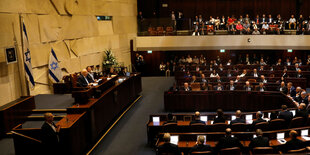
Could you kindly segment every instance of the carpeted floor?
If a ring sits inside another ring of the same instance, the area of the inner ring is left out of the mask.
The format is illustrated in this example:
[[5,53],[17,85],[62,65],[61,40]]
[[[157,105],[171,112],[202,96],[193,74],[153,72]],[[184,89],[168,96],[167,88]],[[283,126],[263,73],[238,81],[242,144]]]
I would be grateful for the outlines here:
[[94,150],[91,155],[154,155],[155,151],[147,145],[147,137],[146,124],[148,120],[150,114],[154,114],[164,112],[164,103],[163,99],[164,91],[168,90],[169,87],[171,87],[174,81],[173,77],[169,78],[163,77],[143,77],[142,82],[143,91],[142,93],[143,97],[130,109],[109,133]]

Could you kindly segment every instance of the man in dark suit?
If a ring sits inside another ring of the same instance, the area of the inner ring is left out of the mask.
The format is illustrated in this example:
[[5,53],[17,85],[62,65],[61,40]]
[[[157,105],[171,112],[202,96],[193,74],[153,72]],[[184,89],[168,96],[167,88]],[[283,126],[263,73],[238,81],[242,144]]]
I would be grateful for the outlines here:
[[170,113],[167,115],[168,120],[163,124],[172,123],[177,123],[177,122],[174,116]]
[[205,122],[200,120],[200,112],[196,111],[194,116],[194,120],[190,122],[190,125],[195,124],[207,124]]
[[122,67],[120,73],[119,71],[118,76],[126,76],[126,72],[124,67]]
[[93,83],[97,80],[93,77],[95,77],[94,73],[89,65],[87,68],[86,66],[87,73],[88,71],[87,78],[88,82]]
[[297,139],[298,134],[295,130],[291,130],[289,134],[291,139],[291,140],[286,142],[285,145],[284,144],[281,150],[284,152],[286,152],[290,150],[296,150],[301,149],[306,147],[305,141],[304,143],[302,140]]
[[306,108],[306,104],[304,103],[300,103],[300,104],[297,111],[296,112],[295,116],[293,117],[303,117],[304,123],[306,123],[308,118],[308,114],[309,116],[308,111]]
[[284,69],[281,77],[285,78],[288,77],[287,73],[287,69]]
[[159,146],[158,148],[158,152],[159,154],[164,153],[168,153],[176,155],[181,155],[181,153],[177,145],[170,143],[170,135],[169,133],[165,133],[163,139],[165,143]]
[[257,71],[257,69],[253,69],[253,73],[251,75],[254,77],[260,77],[260,75]]
[[218,83],[218,85],[214,86],[214,90],[220,91],[225,89],[223,87],[221,84],[222,83]]
[[305,103],[306,107],[307,106],[309,101],[308,100],[308,96],[306,91],[303,91],[301,92],[299,97],[295,98],[295,101],[299,103],[299,104],[304,103]]
[[48,153],[49,154],[53,154],[58,152],[60,148],[59,143],[59,137],[60,125],[55,125],[54,121],[54,117],[52,113],[44,113],[45,121],[41,128],[42,138],[42,143],[44,147],[44,149],[49,150]]
[[253,90],[252,86],[251,86],[249,81],[246,81],[246,85],[243,86],[245,87],[243,87],[245,91],[252,91]]
[[78,76],[77,82],[78,86],[82,87],[86,87],[91,85],[91,82],[89,82],[87,77],[88,73],[86,69],[84,69],[80,72],[82,73]]
[[296,78],[303,78],[303,73],[302,75],[300,68],[297,72]]
[[287,85],[287,94],[291,96],[291,97],[295,97],[296,95],[296,90],[292,83],[293,82],[288,82]]
[[225,123],[226,120],[225,119],[223,115],[224,115],[223,112],[223,110],[221,109],[217,109],[217,115],[214,120],[213,123],[213,124],[220,123]]
[[231,134],[231,130],[232,129],[228,128],[226,129],[226,133],[225,137],[220,138],[216,146],[216,151],[218,151],[218,152],[222,149],[235,147],[239,147],[242,151],[243,147],[243,146],[240,142],[238,138],[234,137],[233,138]]
[[234,81],[232,80],[230,80],[230,84],[226,86],[226,90],[228,90],[232,91],[236,89],[235,84],[234,86]]
[[256,87],[256,91],[262,91],[260,92],[266,91],[266,87],[265,87],[263,82],[260,82],[258,87]]
[[265,122],[267,121],[262,118],[263,115],[261,111],[258,111],[256,114],[256,120],[252,122],[252,129],[254,129],[254,128],[257,123]]
[[236,119],[232,120],[230,124],[233,125],[231,124],[238,123],[245,123],[245,120],[241,118],[241,114],[242,114],[240,110],[237,110],[236,113]]
[[292,120],[293,116],[293,113],[287,110],[287,106],[286,105],[282,105],[282,110],[279,114],[278,118],[280,119],[284,119],[286,124],[287,127],[289,125],[291,120]]
[[267,137],[263,137],[263,133],[261,129],[257,129],[256,132],[256,136],[258,137],[253,138],[250,143],[249,146],[249,147],[251,150],[256,147],[269,147],[269,139]]
[[205,137],[203,136],[198,136],[197,143],[197,144],[190,149],[189,153],[191,153],[197,151],[212,151],[212,149],[210,145],[206,144],[204,144],[205,140]]
[[191,91],[191,88],[190,88],[188,83],[186,81],[184,84],[183,91]]
[[286,93],[284,92],[288,90],[287,89],[285,85],[285,82],[283,80],[277,90],[281,92]]

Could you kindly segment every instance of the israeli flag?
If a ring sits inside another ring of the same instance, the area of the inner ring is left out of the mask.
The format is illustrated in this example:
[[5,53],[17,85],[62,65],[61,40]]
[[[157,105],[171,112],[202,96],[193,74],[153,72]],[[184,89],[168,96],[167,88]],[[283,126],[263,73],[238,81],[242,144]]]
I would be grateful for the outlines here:
[[26,75],[27,78],[29,82],[32,89],[34,88],[35,84],[35,82],[33,76],[31,61],[31,57],[29,47],[28,37],[25,25],[23,22],[23,46],[24,60],[24,64]]
[[53,83],[60,82],[62,78],[62,74],[56,54],[52,48],[51,51],[49,59],[49,78]]

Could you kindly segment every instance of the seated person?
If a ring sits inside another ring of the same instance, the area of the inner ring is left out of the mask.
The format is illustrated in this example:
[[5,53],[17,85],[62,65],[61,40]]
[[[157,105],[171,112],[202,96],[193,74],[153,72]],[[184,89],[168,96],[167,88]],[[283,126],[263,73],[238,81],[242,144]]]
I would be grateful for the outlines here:
[[291,18],[289,20],[289,29],[291,29],[291,25],[294,25],[294,29],[296,29],[296,18],[295,20],[294,15],[291,15]]
[[283,59],[279,58],[276,64],[276,66],[281,66],[282,64],[282,60]]
[[220,82],[218,83],[222,82],[221,78],[218,74],[218,76],[216,76],[216,81],[214,82]]
[[236,79],[234,82],[236,83],[240,82],[241,79],[239,75],[238,76],[237,74]]
[[306,105],[307,106],[309,102],[308,97],[308,95],[306,91],[302,91],[299,98],[298,97],[296,101],[300,104],[301,103],[305,103]]
[[[259,32],[257,28],[255,28],[254,28],[254,32],[253,30],[252,35],[260,35],[260,30]],[[254,27],[256,26],[257,27],[255,23],[254,25],[253,23],[253,27]]]
[[200,112],[196,111],[194,116],[194,120],[190,122],[190,125],[195,124],[205,124],[205,122],[200,120]]
[[264,83],[260,82],[258,87],[256,87],[256,91],[260,91],[261,92],[266,91],[266,86],[265,88]]
[[194,74],[192,77],[192,81],[189,83],[193,83],[198,82],[196,80],[196,76]]
[[270,117],[270,121],[278,118],[278,113],[279,115],[278,111],[271,111]]
[[267,121],[262,118],[263,114],[261,111],[258,111],[256,114],[256,120],[252,122],[252,129],[254,129],[254,128],[257,123],[265,122]]
[[293,82],[288,82],[287,85],[287,90],[282,92],[290,96],[291,97],[295,97],[296,95],[296,90],[292,83]]
[[120,73],[119,71],[118,76],[126,76],[126,74],[125,67],[122,67]]
[[249,81],[246,81],[246,85],[244,86],[244,90],[248,91],[252,91],[253,87],[252,89],[252,86],[251,86]]
[[243,147],[243,146],[240,142],[238,138],[234,137],[231,136],[231,129],[229,128],[227,128],[225,134],[226,132],[225,137],[220,138],[216,146],[216,151],[218,152],[222,149],[235,147],[239,147],[242,151]]
[[190,88],[188,83],[186,82],[185,81],[183,91],[191,91],[191,88]]
[[305,141],[304,143],[302,140],[297,139],[298,134],[295,130],[291,130],[289,134],[291,139],[291,140],[286,142],[283,146],[281,150],[284,152],[286,152],[290,150],[296,150],[301,149],[306,147]]
[[264,71],[264,66],[262,64],[259,69],[259,71]]
[[293,113],[287,110],[287,106],[286,105],[282,105],[281,107],[282,109],[280,113],[279,114],[278,118],[280,119],[284,119],[285,121],[285,125],[288,126],[289,126],[290,123],[293,117]]
[[260,78],[260,82],[265,83],[267,83],[267,80],[266,80],[264,75],[261,75]]
[[294,117],[303,117],[304,119],[304,123],[306,123],[308,118],[308,114],[309,116],[308,111],[306,108],[306,104],[304,103],[300,103],[298,107],[298,111],[297,109],[296,114]]
[[231,125],[235,123],[245,123],[245,120],[241,118],[241,116],[242,112],[239,110],[237,110],[235,116],[236,114],[236,119],[232,120],[230,123]]
[[117,74],[113,67],[112,66],[109,70],[108,75],[107,73],[108,77],[111,77],[113,75],[117,75]]
[[177,123],[175,116],[173,116],[170,112],[167,116],[167,121],[163,124],[172,123]]
[[187,71],[185,76],[183,77],[187,78],[191,78],[192,77],[190,73],[190,71]]
[[252,76],[255,77],[259,77],[260,76],[258,72],[257,73],[257,69],[253,69],[253,71]]
[[78,76],[77,81],[77,85],[81,87],[85,87],[90,86],[93,84],[89,81],[88,80],[90,79],[87,78],[88,74],[87,70],[85,69],[84,69],[80,72],[82,73]]
[[228,66],[232,65],[232,61],[233,60],[229,59],[226,65]]
[[293,64],[291,63],[289,58],[287,58],[285,63],[283,64],[286,66],[291,66]]
[[302,75],[300,68],[297,72],[296,78],[303,78],[303,73]]
[[181,153],[177,145],[170,143],[170,135],[169,133],[165,133],[163,137],[164,142],[165,143],[159,146],[158,147],[158,152],[159,154],[164,153],[168,153],[176,155],[181,155]]
[[241,77],[245,77],[247,74],[247,70],[245,68],[242,73],[243,74],[238,75]]
[[208,83],[207,79],[205,78],[205,74],[201,74],[201,82],[206,83]]
[[213,124],[220,123],[225,123],[226,120],[225,119],[223,115],[224,115],[223,112],[223,110],[221,109],[217,109],[217,115],[214,120],[213,123]]
[[201,90],[206,91],[208,90],[208,87],[207,83],[203,82],[201,86]]
[[236,89],[235,84],[234,86],[234,81],[232,80],[231,79],[229,85],[226,86],[226,90],[228,90],[232,91]]
[[210,75],[210,77],[217,77],[218,76],[218,72],[217,74],[215,70],[213,70],[213,71]]
[[95,76],[95,75],[90,66],[89,66],[87,67],[86,68],[86,69],[88,73],[87,78],[88,82],[92,83],[96,81],[98,81],[94,78]]
[[277,90],[281,92],[287,89],[285,85],[285,82],[283,80]]
[[299,65],[298,63],[295,63],[295,71],[296,71],[300,70]]
[[263,34],[266,34],[269,30],[269,24],[268,26],[267,22],[264,22],[262,26],[262,29],[261,30]]
[[[57,151],[59,154],[59,137],[60,125],[55,125],[54,121],[54,117],[52,113],[45,113],[44,115],[45,121],[41,128],[42,138],[42,143],[44,148],[48,149],[54,153],[57,154]],[[53,148],[54,149],[49,149],[51,148]]]
[[190,149],[189,153],[191,154],[192,152],[199,151],[212,151],[212,149],[210,145],[206,144],[204,144],[205,140],[205,137],[200,135],[201,136],[198,136],[197,140],[196,145],[195,145]]
[[285,77],[284,78],[288,77],[287,70],[288,69],[284,69],[281,77]]
[[251,149],[251,150],[256,147],[267,147],[271,146],[269,144],[269,139],[267,137],[263,137],[263,133],[261,129],[257,129],[256,132],[256,136],[258,137],[253,138],[250,143],[249,145],[249,149]]
[[221,83],[218,83],[214,88],[214,90],[220,91],[225,89],[223,87],[221,84]]

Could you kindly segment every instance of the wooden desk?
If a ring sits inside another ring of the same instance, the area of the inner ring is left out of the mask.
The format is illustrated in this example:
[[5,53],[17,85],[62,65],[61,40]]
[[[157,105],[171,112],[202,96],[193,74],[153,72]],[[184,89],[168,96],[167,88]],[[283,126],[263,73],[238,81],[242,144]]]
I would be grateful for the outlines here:
[[9,132],[13,128],[20,123],[22,123],[26,120],[27,116],[31,115],[33,109],[35,109],[35,105],[34,98],[33,96],[30,96],[26,97],[22,97],[16,100],[4,105],[0,107],[0,137],[4,135],[5,133]]
[[[86,153],[95,143],[98,139],[112,124],[122,113],[138,96],[142,89],[141,86],[141,78],[140,74],[132,74],[131,76],[126,78],[123,82],[115,84],[107,90],[103,92],[98,98],[90,98],[87,103],[83,104],[75,105],[67,109],[67,116],[59,121],[58,124],[62,126],[61,130],[60,137],[62,139],[61,143],[64,154],[68,154],[77,155]],[[24,150],[29,150],[30,152],[36,149],[40,148],[40,144],[34,144],[30,142],[26,139],[21,139],[15,136],[14,137],[14,143],[18,143],[21,145],[15,145],[15,151]],[[22,128],[22,123],[13,130],[15,131],[40,140],[40,129],[26,129]]]
[[220,108],[224,111],[234,111],[238,109],[242,111],[249,111],[266,110],[279,109],[283,103],[290,108],[296,108],[296,105],[287,96],[282,93],[278,92],[272,92],[266,91],[267,92],[244,91],[225,91],[195,91],[187,92],[183,91],[175,92],[167,91],[164,95],[164,100],[165,110],[174,112],[195,111],[215,111]]

